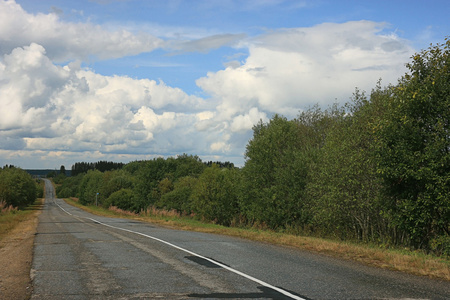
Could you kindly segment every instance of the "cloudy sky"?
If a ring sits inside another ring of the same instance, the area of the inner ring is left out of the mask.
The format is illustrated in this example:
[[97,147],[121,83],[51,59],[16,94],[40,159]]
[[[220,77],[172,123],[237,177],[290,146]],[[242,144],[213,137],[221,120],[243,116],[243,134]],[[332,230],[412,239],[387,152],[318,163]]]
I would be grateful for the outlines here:
[[405,1],[265,0],[0,0],[0,166],[11,164],[24,168],[43,168],[58,169],[62,165],[69,169],[74,162],[104,160],[122,162],[172,156],[185,153],[199,156],[204,161],[215,160],[230,161],[243,166],[245,146],[252,135],[252,126],[260,120],[268,121],[275,113],[294,119],[300,111],[316,104],[326,107],[334,102],[344,103],[349,100],[356,87],[370,92],[380,77],[383,84],[394,83],[406,70],[404,66],[412,54],[428,47],[430,43],[442,43],[450,31],[450,0]]

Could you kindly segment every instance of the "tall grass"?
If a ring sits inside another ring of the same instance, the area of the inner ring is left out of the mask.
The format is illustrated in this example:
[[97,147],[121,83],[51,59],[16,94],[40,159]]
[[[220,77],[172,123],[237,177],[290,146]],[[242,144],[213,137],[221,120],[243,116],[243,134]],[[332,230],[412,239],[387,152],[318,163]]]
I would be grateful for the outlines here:
[[178,212],[177,210],[173,209],[171,210],[159,209],[153,206],[149,206],[146,210],[142,210],[139,215],[146,217],[168,218],[174,218],[176,219],[184,217],[193,217],[196,215],[194,214],[186,215],[186,214]]
[[4,201],[0,201],[0,215],[8,214],[13,213],[18,211],[19,210],[11,205],[9,205]]
[[19,210],[16,208],[6,204],[4,201],[0,202],[0,241],[12,230],[21,222],[28,219],[28,218],[32,217],[33,213],[40,209],[42,205],[43,201],[42,199],[38,199],[35,203],[29,206],[23,210]]
[[110,205],[109,210],[116,213],[120,215],[137,216],[139,215],[134,212],[123,210],[115,206],[111,206]]

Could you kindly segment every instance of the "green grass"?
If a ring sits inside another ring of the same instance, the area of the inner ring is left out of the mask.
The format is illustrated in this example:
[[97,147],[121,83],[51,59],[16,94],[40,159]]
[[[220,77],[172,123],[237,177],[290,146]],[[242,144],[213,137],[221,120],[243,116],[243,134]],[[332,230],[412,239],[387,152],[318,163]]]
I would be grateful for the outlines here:
[[348,260],[356,261],[366,265],[393,270],[450,281],[450,259],[402,249],[388,249],[370,245],[312,237],[296,235],[255,228],[249,228],[227,227],[199,221],[190,217],[183,217],[173,212],[164,211],[153,209],[141,214],[136,214],[115,209],[109,210],[94,206],[84,206],[73,200],[65,199],[68,203],[98,215],[132,219],[154,223],[164,226],[177,229],[220,234],[244,238],[257,241],[296,248]]

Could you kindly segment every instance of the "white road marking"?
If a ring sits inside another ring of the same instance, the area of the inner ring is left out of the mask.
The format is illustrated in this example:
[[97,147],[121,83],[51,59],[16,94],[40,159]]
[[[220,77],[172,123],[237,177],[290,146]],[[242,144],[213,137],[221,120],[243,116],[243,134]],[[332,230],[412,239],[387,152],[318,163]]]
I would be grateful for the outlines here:
[[192,255],[208,261],[227,270],[257,283],[261,285],[274,290],[284,295],[293,299],[300,300],[307,300],[282,289],[251,276],[230,267],[214,260],[178,246],[169,242],[163,240],[143,233],[106,224],[92,218],[81,217],[74,215],[63,208],[55,201],[54,203],[62,210],[69,215],[77,218],[81,218],[90,220],[100,225],[108,227],[143,236],[157,241]]

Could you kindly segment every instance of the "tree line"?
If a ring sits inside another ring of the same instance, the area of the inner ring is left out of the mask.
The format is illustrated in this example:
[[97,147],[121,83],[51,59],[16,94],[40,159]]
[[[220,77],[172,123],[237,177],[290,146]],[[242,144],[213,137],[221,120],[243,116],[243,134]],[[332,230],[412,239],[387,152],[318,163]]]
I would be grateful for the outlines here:
[[79,175],[77,174],[85,173],[90,170],[98,170],[101,172],[109,171],[110,170],[121,169],[124,165],[124,163],[111,162],[107,161],[99,161],[97,162],[79,162],[72,165],[71,171],[71,175],[74,176]]
[[407,65],[409,71],[395,84],[383,88],[380,81],[369,94],[357,89],[349,102],[342,106],[336,104],[326,109],[314,105],[291,120],[277,114],[268,122],[260,122],[253,127],[253,136],[246,146],[245,164],[241,169],[213,163],[205,164],[196,156],[184,155],[173,158],[131,162],[116,170],[102,172],[97,169],[67,179],[56,189],[59,197],[77,196],[82,204],[93,204],[96,196],[104,207],[114,206],[126,210],[138,212],[149,207],[170,210],[228,226],[253,226],[296,233],[355,240],[387,246],[393,245],[421,249],[443,255],[450,256],[450,41],[439,44],[414,55]]

